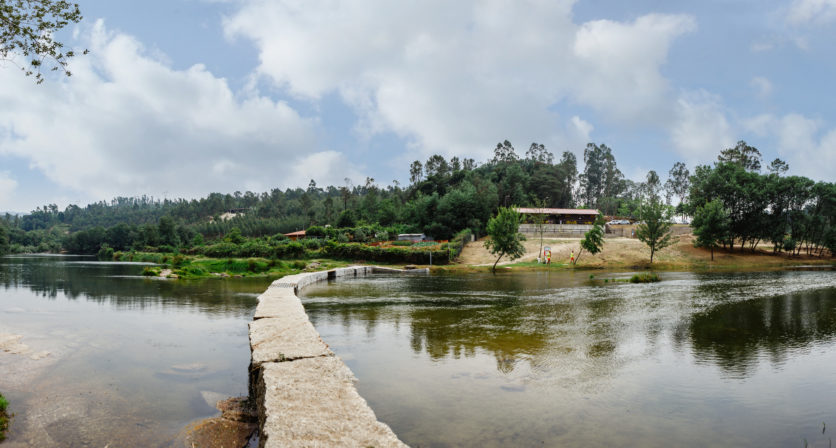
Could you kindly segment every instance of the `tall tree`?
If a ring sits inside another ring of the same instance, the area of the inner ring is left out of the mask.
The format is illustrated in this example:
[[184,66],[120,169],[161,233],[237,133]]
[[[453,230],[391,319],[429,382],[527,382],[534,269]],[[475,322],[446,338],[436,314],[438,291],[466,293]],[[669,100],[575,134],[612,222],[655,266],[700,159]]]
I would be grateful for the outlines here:
[[519,159],[512,144],[507,139],[502,142],[497,144],[496,148],[494,150],[494,156],[491,162],[495,164],[516,162]]
[[722,151],[718,158],[718,163],[732,163],[740,166],[744,169],[751,172],[758,172],[761,168],[762,157],[760,151],[756,148],[747,144],[746,142],[741,140],[737,142],[735,148],[728,148]]
[[530,161],[544,163],[551,165],[553,163],[554,155],[548,151],[543,144],[539,144],[534,141],[526,152],[526,159]]
[[423,177],[423,166],[420,161],[415,160],[410,166],[410,184],[414,184],[421,181]]
[[697,247],[702,247],[709,248],[711,252],[711,260],[714,261],[714,250],[720,243],[728,238],[729,226],[729,219],[728,215],[722,203],[718,200],[708,202],[703,206],[697,208],[692,224],[693,231],[697,238],[694,245]]
[[524,247],[522,243],[526,238],[518,232],[522,216],[512,208],[500,207],[496,216],[489,220],[487,226],[487,232],[490,237],[484,244],[491,254],[498,255],[491,271],[495,272],[496,265],[503,256],[508,255],[512,260],[521,257],[524,253]]
[[652,198],[641,207],[640,217],[644,221],[638,225],[636,232],[637,238],[648,246],[651,252],[650,257],[650,261],[652,264],[655,253],[673,244],[674,240],[672,235],[669,209],[657,198]]
[[769,172],[776,175],[780,175],[785,173],[789,169],[789,165],[784,161],[778,158],[776,158],[769,164],[767,168]]
[[681,211],[681,205],[684,198],[688,192],[690,184],[690,173],[685,164],[677,161],[669,172],[669,176],[665,184],[665,188],[668,198],[675,196],[679,199],[677,207],[678,213]]

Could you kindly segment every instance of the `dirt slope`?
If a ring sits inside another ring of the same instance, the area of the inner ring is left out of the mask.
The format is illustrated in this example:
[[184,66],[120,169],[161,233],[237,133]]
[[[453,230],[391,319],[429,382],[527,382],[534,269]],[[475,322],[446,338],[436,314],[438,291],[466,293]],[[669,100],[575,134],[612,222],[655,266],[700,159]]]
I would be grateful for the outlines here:
[[[771,250],[766,250],[763,246],[754,254],[748,249],[742,254],[737,247],[732,253],[716,249],[713,264],[708,250],[693,247],[693,235],[680,235],[677,243],[655,254],[653,265],[660,268],[685,268],[706,266],[765,267],[796,263],[832,262],[827,258],[800,256],[772,255]],[[650,252],[645,244],[636,239],[620,238],[606,238],[602,252],[594,256],[584,251],[580,257],[577,267],[649,267]],[[466,245],[459,259],[460,265],[491,265],[497,259],[484,248],[484,239]],[[558,264],[568,263],[571,250],[578,256],[580,238],[562,238],[560,239],[544,239],[544,245],[550,246],[552,251],[552,262]],[[532,238],[524,242],[526,253],[522,258],[513,261],[503,258],[499,264],[505,264],[535,261],[540,247],[540,238]]]

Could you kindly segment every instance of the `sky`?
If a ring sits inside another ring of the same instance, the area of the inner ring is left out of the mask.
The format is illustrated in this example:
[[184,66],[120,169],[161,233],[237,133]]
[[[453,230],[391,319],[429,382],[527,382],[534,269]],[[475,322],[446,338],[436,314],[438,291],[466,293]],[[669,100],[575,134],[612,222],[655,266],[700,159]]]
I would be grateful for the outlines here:
[[742,140],[760,149],[766,163],[777,157],[789,162],[789,173],[832,182],[836,171],[836,0],[708,0],[702,1],[624,0],[398,0],[148,0],[144,1],[78,0],[85,20],[57,36],[69,47],[91,51],[70,61],[70,78],[51,75],[39,86],[8,63],[0,64],[0,210],[24,212],[52,202],[61,207],[142,194],[162,198],[197,198],[212,192],[267,191],[273,188],[306,187],[312,178],[319,185],[363,184],[368,176],[381,185],[408,182],[408,163],[438,154],[488,161],[497,142],[510,139],[520,156],[536,141],[558,156],[564,151],[576,153],[582,170],[583,149],[589,141],[610,146],[625,177],[641,181],[651,168],[664,177],[677,160],[690,167],[713,162],[720,151]]

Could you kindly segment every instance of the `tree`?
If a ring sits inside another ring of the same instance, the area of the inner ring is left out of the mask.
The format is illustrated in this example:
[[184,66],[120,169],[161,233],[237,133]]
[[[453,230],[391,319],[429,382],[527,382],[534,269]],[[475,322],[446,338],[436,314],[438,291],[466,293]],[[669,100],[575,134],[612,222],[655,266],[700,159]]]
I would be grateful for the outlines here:
[[494,157],[491,162],[495,164],[504,163],[508,163],[515,162],[519,159],[512,144],[507,140],[503,141],[505,142],[498,143],[494,151]]
[[7,254],[10,250],[8,233],[4,223],[0,223],[0,256]]
[[543,254],[543,239],[546,217],[545,210],[543,210],[546,206],[546,200],[540,199],[536,199],[534,202],[535,208],[541,209],[541,213],[534,213],[531,218],[536,230],[540,237],[540,242],[538,254],[538,261]]
[[337,227],[339,228],[354,227],[356,223],[356,218],[354,212],[351,210],[343,210],[339,217],[337,221]]
[[698,238],[694,243],[695,247],[701,247],[710,248],[712,262],[714,259],[714,250],[721,242],[727,240],[729,229],[729,216],[722,203],[718,200],[714,200],[708,202],[703,206],[697,208],[692,224],[693,232]]
[[543,144],[539,144],[534,141],[526,152],[526,159],[535,162],[544,163],[550,165],[553,163],[554,155],[548,151]]
[[512,208],[500,207],[496,216],[489,220],[487,226],[487,233],[491,238],[485,242],[485,246],[492,254],[499,255],[491,270],[495,272],[496,265],[503,256],[508,255],[512,260],[521,257],[524,253],[524,247],[522,243],[525,239],[523,235],[519,233],[519,227],[521,220],[521,216],[517,211]]
[[604,218],[600,213],[596,218],[592,229],[586,232],[580,243],[580,248],[578,252],[578,256],[574,259],[574,265],[578,261],[583,250],[587,251],[592,255],[599,253],[602,249],[604,242],[603,235],[604,237]]
[[670,214],[669,209],[656,198],[652,198],[641,207],[640,218],[644,221],[637,226],[636,234],[637,238],[648,246],[651,252],[650,261],[652,263],[655,252],[663,249],[673,244],[674,242],[671,232],[672,224],[670,220]]
[[776,158],[769,164],[767,168],[770,173],[778,175],[784,174],[789,169],[789,165],[784,161],[778,158]]
[[64,0],[0,0],[0,60],[14,62],[14,56],[21,56],[28,60],[20,67],[26,76],[34,76],[38,84],[44,82],[41,71],[45,66],[51,71],[62,71],[69,77],[71,73],[67,68],[68,60],[76,55],[73,50],[63,51],[63,43],[53,39],[54,34],[71,23],[78,23],[83,19],[78,5]]
[[669,177],[665,183],[665,187],[668,197],[672,198],[675,194],[679,199],[677,209],[681,209],[681,202],[688,192],[690,185],[690,174],[685,164],[677,161],[669,172]]
[[422,180],[423,174],[423,166],[420,161],[415,160],[410,166],[410,184],[414,184]]
[[173,246],[175,247],[179,245],[179,238],[176,232],[176,228],[173,220],[168,216],[164,216],[160,218],[158,225],[158,232],[161,244]]
[[751,172],[756,172],[760,171],[762,157],[760,151],[741,140],[737,142],[735,148],[728,148],[722,151],[718,158],[718,163],[733,163],[738,165],[744,169]]

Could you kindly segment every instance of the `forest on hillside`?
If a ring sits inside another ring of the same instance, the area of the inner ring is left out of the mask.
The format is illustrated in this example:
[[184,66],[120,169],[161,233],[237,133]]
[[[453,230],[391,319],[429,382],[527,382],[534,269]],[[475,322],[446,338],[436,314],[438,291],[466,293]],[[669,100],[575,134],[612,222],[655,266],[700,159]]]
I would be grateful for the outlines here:
[[61,210],[54,204],[39,207],[24,216],[7,215],[0,220],[0,253],[46,252],[97,253],[103,244],[118,251],[176,250],[223,240],[233,232],[241,238],[281,238],[281,234],[307,228],[347,229],[343,232],[328,231],[348,241],[367,240],[399,233],[424,233],[436,239],[447,240],[465,229],[480,237],[490,217],[503,205],[573,208],[597,208],[606,216],[639,219],[642,202],[657,198],[678,214],[691,216],[709,201],[719,200],[730,224],[723,244],[755,245],[762,241],[771,241],[782,251],[788,238],[793,241],[792,250],[832,251],[836,237],[836,188],[832,182],[816,182],[805,177],[787,176],[789,166],[778,158],[766,165],[757,149],[742,142],[721,152],[713,165],[696,166],[692,174],[683,162],[674,163],[663,183],[659,174],[651,170],[640,183],[626,179],[618,167],[613,150],[604,144],[589,143],[583,153],[582,167],[572,152],[563,152],[558,159],[541,144],[532,143],[522,156],[508,140],[497,144],[491,159],[479,165],[472,159],[434,155],[425,161],[413,161],[409,167],[409,186],[395,182],[384,187],[369,177],[357,185],[349,178],[341,185],[321,187],[312,179],[307,187],[265,192],[212,193],[202,199],[163,199],[148,197],[121,197],[80,207],[72,204]]

